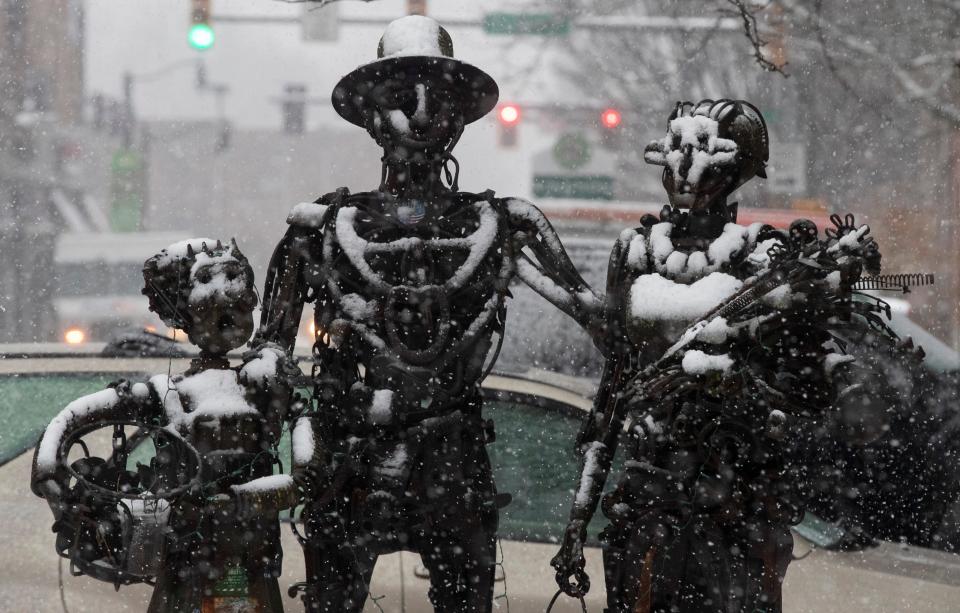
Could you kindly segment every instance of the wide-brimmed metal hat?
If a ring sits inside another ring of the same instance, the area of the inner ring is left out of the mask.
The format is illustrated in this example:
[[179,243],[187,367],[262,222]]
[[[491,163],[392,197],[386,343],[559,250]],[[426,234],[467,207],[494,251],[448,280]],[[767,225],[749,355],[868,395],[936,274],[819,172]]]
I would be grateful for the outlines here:
[[385,83],[410,90],[418,83],[442,82],[449,84],[458,92],[465,123],[470,123],[479,119],[495,107],[498,99],[498,87],[494,79],[477,67],[454,58],[452,41],[449,34],[437,21],[424,16],[412,15],[395,20],[388,25],[379,43],[377,60],[361,66],[342,78],[333,91],[332,100],[334,107],[343,118],[356,125],[364,127],[364,112],[376,104],[369,94],[374,87]]

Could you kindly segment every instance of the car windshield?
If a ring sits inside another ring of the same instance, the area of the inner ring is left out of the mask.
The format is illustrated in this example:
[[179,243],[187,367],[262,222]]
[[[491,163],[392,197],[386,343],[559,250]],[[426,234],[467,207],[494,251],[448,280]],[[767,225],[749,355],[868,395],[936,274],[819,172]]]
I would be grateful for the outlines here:
[[960,269],[960,1],[702,0],[245,0],[3,0],[0,12],[0,507],[9,523],[0,540],[14,567],[0,585],[0,610],[147,610],[154,593],[190,593],[167,610],[311,610],[415,611],[460,610],[465,594],[480,594],[476,610],[543,611],[560,588],[554,610],[581,610],[577,585],[584,585],[587,610],[646,611],[944,611],[960,599]]

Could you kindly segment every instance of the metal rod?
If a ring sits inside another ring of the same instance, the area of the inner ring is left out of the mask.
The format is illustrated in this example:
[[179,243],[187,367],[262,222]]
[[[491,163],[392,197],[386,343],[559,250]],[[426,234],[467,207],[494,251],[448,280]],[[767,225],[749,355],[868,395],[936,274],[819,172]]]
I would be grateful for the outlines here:
[[[639,16],[637,17],[592,17],[573,20],[571,24],[574,28],[586,30],[601,30],[605,31],[618,30],[678,30],[682,31],[709,30],[738,31],[741,26],[734,18],[687,17],[680,18],[665,16]],[[211,15],[210,21],[220,23],[255,24],[300,24],[300,16]],[[391,23],[394,19],[376,18],[375,19],[340,17],[337,22],[342,25],[383,27]],[[483,28],[485,24],[483,19],[445,18],[441,20],[444,27],[460,27]]]

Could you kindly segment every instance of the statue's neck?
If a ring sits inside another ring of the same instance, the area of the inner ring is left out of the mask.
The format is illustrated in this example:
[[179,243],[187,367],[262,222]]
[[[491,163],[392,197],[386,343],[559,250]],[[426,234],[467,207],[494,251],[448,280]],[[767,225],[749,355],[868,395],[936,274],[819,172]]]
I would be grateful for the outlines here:
[[199,355],[191,360],[190,366],[185,374],[192,375],[208,370],[213,369],[225,370],[230,368],[230,364],[224,353],[213,354],[202,350]]
[[661,213],[661,220],[672,223],[674,227],[671,235],[674,239],[681,238],[688,238],[698,241],[710,241],[720,236],[726,223],[736,222],[737,203],[728,206],[725,198],[714,201],[707,209],[695,211],[685,210],[677,208],[665,207]]
[[437,159],[423,162],[402,160],[388,160],[386,164],[386,174],[382,189],[395,196],[403,198],[429,199],[433,196],[447,193],[451,190],[443,182],[443,162]]

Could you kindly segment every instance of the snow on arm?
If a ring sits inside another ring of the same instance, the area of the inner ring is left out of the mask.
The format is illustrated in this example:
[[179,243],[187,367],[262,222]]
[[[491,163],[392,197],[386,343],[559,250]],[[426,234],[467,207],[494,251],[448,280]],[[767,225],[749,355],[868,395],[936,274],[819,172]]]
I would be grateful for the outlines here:
[[264,494],[294,488],[294,483],[293,479],[290,475],[284,474],[275,474],[257,478],[245,483],[231,486],[231,490],[235,493],[240,494]]
[[511,198],[506,201],[507,209],[512,225],[523,226],[529,225],[533,226],[548,248],[555,252],[561,251],[563,247],[556,232],[540,209],[528,201],[517,198]]
[[309,417],[304,416],[299,418],[296,423],[291,434],[291,445],[292,459],[294,467],[300,467],[307,466],[311,461],[314,455],[315,449],[315,440],[312,423]]
[[517,258],[517,274],[528,286],[550,302],[555,305],[569,308],[573,306],[574,298],[570,293],[558,285],[526,257],[522,256]]
[[585,452],[580,482],[575,494],[574,509],[586,510],[590,503],[592,490],[601,471],[600,455],[607,447],[601,442],[595,441],[590,443]]
[[68,404],[49,424],[45,430],[38,447],[36,458],[36,471],[38,475],[52,475],[57,469],[57,453],[69,430],[82,425],[101,419],[105,419],[113,413],[121,398],[113,387],[77,399]]
[[681,365],[684,371],[688,374],[698,375],[713,372],[728,373],[733,366],[734,360],[725,354],[713,355],[697,350],[689,350],[685,354],[682,360]]
[[368,411],[367,418],[370,423],[376,425],[388,425],[393,419],[393,409],[392,407],[394,390],[386,389],[379,389],[374,391],[370,407]]

